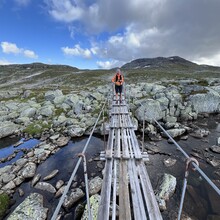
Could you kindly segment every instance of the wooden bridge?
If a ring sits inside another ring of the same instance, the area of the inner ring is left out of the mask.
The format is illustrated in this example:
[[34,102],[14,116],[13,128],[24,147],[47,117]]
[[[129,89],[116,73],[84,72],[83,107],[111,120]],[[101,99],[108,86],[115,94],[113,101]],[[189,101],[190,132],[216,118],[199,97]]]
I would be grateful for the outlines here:
[[98,220],[107,220],[111,219],[128,220],[143,220],[148,219],[153,220],[158,220],[162,219],[152,186],[150,181],[144,161],[148,159],[148,155],[142,152],[139,146],[135,133],[135,127],[131,120],[125,99],[123,99],[122,103],[117,103],[117,101],[113,100],[111,105],[110,116],[109,135],[106,149],[103,156],[105,157],[105,170],[101,194],[101,199],[98,212]]

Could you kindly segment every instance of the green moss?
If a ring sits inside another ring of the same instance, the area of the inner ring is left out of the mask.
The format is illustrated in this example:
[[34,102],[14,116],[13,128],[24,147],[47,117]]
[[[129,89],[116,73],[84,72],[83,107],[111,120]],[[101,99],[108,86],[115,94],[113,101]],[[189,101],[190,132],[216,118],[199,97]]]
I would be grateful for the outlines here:
[[63,108],[56,108],[55,112],[55,116],[59,116],[64,112],[65,112]]
[[45,124],[41,121],[36,121],[38,122],[32,123],[26,127],[27,128],[23,130],[23,132],[28,133],[30,135],[35,135],[40,134],[44,131],[50,128],[51,127],[51,123]]
[[9,206],[10,199],[8,195],[5,193],[1,194],[0,195],[0,219],[4,219],[3,218]]

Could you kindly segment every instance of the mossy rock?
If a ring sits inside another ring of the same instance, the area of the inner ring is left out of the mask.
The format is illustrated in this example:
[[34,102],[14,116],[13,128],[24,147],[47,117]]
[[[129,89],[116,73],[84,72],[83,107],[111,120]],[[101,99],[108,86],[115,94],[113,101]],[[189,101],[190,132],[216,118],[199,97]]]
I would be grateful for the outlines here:
[[1,195],[0,193],[0,219],[4,219],[3,218],[9,206],[10,199],[8,195],[6,193],[2,193]]

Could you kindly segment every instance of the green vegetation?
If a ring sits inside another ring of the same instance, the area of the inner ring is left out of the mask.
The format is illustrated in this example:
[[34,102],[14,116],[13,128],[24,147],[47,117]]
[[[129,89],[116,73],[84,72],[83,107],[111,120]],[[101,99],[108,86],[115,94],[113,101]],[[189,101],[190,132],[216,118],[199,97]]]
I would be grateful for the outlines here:
[[35,135],[40,134],[44,131],[48,129],[50,129],[51,125],[51,123],[45,124],[41,121],[37,121],[35,122],[30,124],[22,131],[29,134],[30,135]]
[[8,195],[6,193],[2,193],[1,195],[0,193],[0,219],[4,219],[3,218],[9,206],[10,199]]
[[63,113],[65,113],[64,109],[62,108],[56,108],[55,111],[55,116],[59,116]]

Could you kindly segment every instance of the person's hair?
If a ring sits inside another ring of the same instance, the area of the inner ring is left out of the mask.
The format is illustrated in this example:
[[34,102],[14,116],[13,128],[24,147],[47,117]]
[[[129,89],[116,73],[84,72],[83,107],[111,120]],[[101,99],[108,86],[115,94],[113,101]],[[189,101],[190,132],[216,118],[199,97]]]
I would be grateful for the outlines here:
[[116,73],[122,74],[121,73],[120,69],[117,69]]

